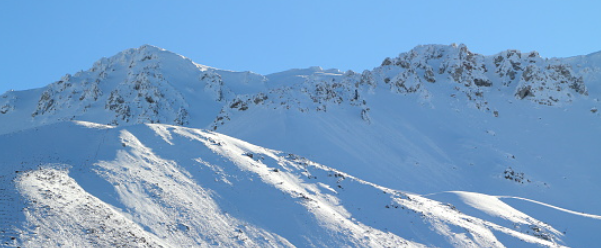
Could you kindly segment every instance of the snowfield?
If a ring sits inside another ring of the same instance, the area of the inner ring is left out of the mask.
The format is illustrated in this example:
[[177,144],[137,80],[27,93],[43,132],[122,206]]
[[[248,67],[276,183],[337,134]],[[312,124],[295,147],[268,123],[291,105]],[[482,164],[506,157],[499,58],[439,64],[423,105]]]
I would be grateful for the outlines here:
[[510,50],[489,57],[473,53],[463,45],[428,45],[384,60],[381,66],[361,73],[318,68],[296,69],[268,75],[223,70],[197,64],[184,57],[153,46],[143,46],[97,61],[90,70],[68,75],[44,88],[0,94],[0,246],[11,247],[205,247],[214,246],[239,247],[591,247],[601,243],[601,205],[600,156],[601,140],[600,86],[601,60],[598,54],[561,59],[542,59],[536,52],[526,53]]
[[[209,131],[161,124],[152,124],[113,128],[75,123],[62,123],[3,137],[3,142],[28,142],[30,147],[12,147],[13,163],[21,164],[20,171],[5,171],[4,175],[12,175],[20,199],[17,213],[21,222],[16,228],[16,238],[11,244],[30,247],[75,246],[116,246],[173,247],[225,245],[230,246],[302,246],[412,247],[435,246],[482,247],[501,247],[524,242],[554,247],[561,246],[565,235],[554,227],[524,213],[503,202],[501,197],[469,192],[442,192],[432,197],[385,188],[295,155],[256,146],[234,138]],[[80,152],[71,155],[69,164],[52,162],[52,153],[78,148]],[[599,216],[557,210],[553,212],[570,213],[572,218],[598,222]],[[54,139],[54,135],[68,130],[75,131],[73,139]],[[458,205],[435,200],[441,194]],[[49,152],[43,146],[60,147],[59,151]],[[30,142],[38,139],[48,140],[47,145]],[[6,146],[2,152],[12,149]],[[102,145],[92,143],[100,140]]]

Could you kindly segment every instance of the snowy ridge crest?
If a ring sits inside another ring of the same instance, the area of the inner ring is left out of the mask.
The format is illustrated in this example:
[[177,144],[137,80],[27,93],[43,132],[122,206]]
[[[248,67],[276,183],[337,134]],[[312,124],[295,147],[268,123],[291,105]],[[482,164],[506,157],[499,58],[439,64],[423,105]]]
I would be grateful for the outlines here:
[[[588,74],[601,73],[593,67],[575,70],[570,59],[544,59],[536,52],[524,53],[514,50],[508,50],[492,56],[485,56],[471,52],[466,45],[427,45],[419,46],[394,58],[386,58],[379,67],[359,73],[351,71],[325,70],[317,67],[301,70],[293,70],[264,76],[250,72],[236,72],[221,70],[197,64],[184,57],[150,45],[126,50],[112,57],[100,59],[88,70],[65,76],[58,81],[38,90],[35,107],[17,103],[34,99],[18,99],[19,92],[8,92],[0,97],[0,118],[10,116],[17,108],[21,113],[30,111],[33,122],[41,124],[67,120],[80,119],[113,125],[144,123],[162,123],[217,128],[224,124],[238,112],[257,107],[308,112],[325,112],[332,106],[347,106],[356,110],[357,115],[369,123],[370,97],[376,94],[388,94],[382,88],[392,93],[417,96],[418,102],[434,106],[431,100],[435,98],[449,98],[463,99],[470,106],[495,115],[499,114],[492,100],[494,95],[501,95],[508,100],[512,98],[553,106],[571,102],[579,96],[588,96],[588,91],[584,78],[597,78]],[[194,113],[190,107],[200,105],[207,106],[201,113]],[[209,119],[213,121],[200,123],[198,119]]]
[[472,53],[464,44],[456,46],[433,45],[419,46],[394,58],[386,58],[379,67],[359,73],[351,71],[345,72],[326,72],[318,70],[305,75],[295,75],[295,79],[268,75],[267,78],[283,86],[253,95],[238,96],[224,107],[212,125],[215,130],[229,119],[233,111],[244,111],[256,104],[276,109],[293,109],[301,112],[316,111],[327,111],[328,106],[345,104],[355,108],[362,118],[369,123],[369,95],[373,95],[377,88],[385,88],[390,92],[404,95],[417,94],[419,102],[430,103],[434,91],[440,92],[439,88],[449,88],[441,96],[439,92],[435,97],[447,97],[463,99],[471,106],[498,116],[499,114],[487,95],[500,92],[510,98],[530,101],[543,105],[553,106],[571,102],[578,96],[587,96],[588,92],[582,75],[574,72],[572,65],[559,59],[543,59],[536,51],[524,54],[516,50],[507,50],[496,55],[488,56]]

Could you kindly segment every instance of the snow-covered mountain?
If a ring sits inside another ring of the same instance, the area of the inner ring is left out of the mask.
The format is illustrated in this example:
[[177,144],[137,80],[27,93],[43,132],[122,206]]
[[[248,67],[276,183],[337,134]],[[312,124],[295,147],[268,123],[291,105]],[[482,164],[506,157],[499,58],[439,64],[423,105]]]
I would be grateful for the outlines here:
[[443,90],[454,99],[466,99],[468,105],[495,115],[499,114],[490,98],[501,94],[506,100],[523,99],[545,105],[563,105],[589,93],[585,81],[596,81],[600,73],[599,55],[561,59],[543,59],[535,52],[524,54],[512,49],[492,56],[484,56],[470,52],[465,45],[442,46],[438,45],[420,46],[395,58],[386,58],[379,67],[359,73],[351,71],[341,72],[335,69],[325,70],[315,67],[287,71],[264,76],[250,72],[231,72],[197,64],[184,57],[153,46],[146,45],[139,48],[126,50],[112,57],[99,60],[89,70],[66,75],[58,81],[40,89],[17,92],[11,91],[3,94],[0,110],[2,120],[16,120],[1,131],[7,132],[35,126],[76,119],[83,119],[113,125],[140,123],[160,123],[206,127],[209,120],[213,121],[211,126],[216,129],[228,121],[233,112],[244,111],[259,105],[264,108],[291,109],[302,112],[313,112],[326,111],[328,107],[343,105],[357,108],[360,116],[369,123],[370,102],[366,101],[366,96],[380,90],[401,94],[417,94],[422,103],[429,103],[434,90]]
[[596,232],[601,226],[600,180],[601,114],[597,111],[601,94],[601,54],[565,58],[542,59],[536,52],[524,53],[512,50],[489,56],[473,53],[464,45],[421,45],[394,58],[386,58],[379,67],[361,73],[314,67],[264,75],[247,72],[234,72],[196,64],[187,58],[147,44],[98,61],[91,69],[66,76],[44,88],[22,91],[9,91],[0,96],[0,224],[0,238],[4,246],[155,246],[172,247],[205,246],[391,247],[408,246],[471,247],[562,246],[585,247],[601,242]]

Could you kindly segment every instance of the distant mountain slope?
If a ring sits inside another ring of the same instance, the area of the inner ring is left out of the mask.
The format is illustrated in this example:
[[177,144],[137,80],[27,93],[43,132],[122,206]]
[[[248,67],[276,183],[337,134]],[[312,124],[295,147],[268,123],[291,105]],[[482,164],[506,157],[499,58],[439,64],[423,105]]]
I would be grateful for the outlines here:
[[[2,206],[3,213],[17,216],[11,227],[3,226],[4,244],[11,246],[111,246],[116,245],[154,247],[214,246],[219,244],[229,246],[277,246],[320,247],[326,246],[387,247],[453,246],[460,247],[498,247],[531,244],[551,246],[584,244],[579,238],[591,236],[586,242],[594,241],[595,228],[589,230],[576,227],[565,234],[555,226],[543,223],[564,212],[545,207],[550,212],[535,218],[528,216],[538,205],[523,207],[520,211],[500,201],[498,197],[466,192],[450,192],[442,199],[455,202],[455,206],[412,193],[389,189],[361,180],[345,173],[310,161],[302,157],[260,147],[223,135],[203,130],[157,124],[110,128],[95,124],[79,122],[46,126],[0,137],[2,174],[13,181],[7,180],[1,185],[4,191],[16,191],[17,206]],[[601,216],[581,216],[573,214],[562,214],[567,220],[581,222],[593,221]]]

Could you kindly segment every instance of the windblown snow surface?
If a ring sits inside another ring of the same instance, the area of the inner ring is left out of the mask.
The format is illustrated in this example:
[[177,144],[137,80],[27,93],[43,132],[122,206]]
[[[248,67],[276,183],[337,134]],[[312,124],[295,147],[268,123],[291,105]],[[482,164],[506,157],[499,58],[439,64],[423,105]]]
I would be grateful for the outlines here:
[[527,53],[511,50],[488,56],[472,53],[463,45],[431,45],[418,47],[395,58],[387,58],[379,67],[359,73],[314,67],[264,75],[247,72],[233,72],[196,64],[182,56],[147,45],[99,60],[90,70],[68,75],[44,88],[0,94],[0,245],[8,247],[206,247],[210,246],[243,247],[592,247],[601,242],[600,156],[601,140],[601,115],[598,111],[601,92],[601,59],[598,54],[561,59],[543,59],[535,52]]

